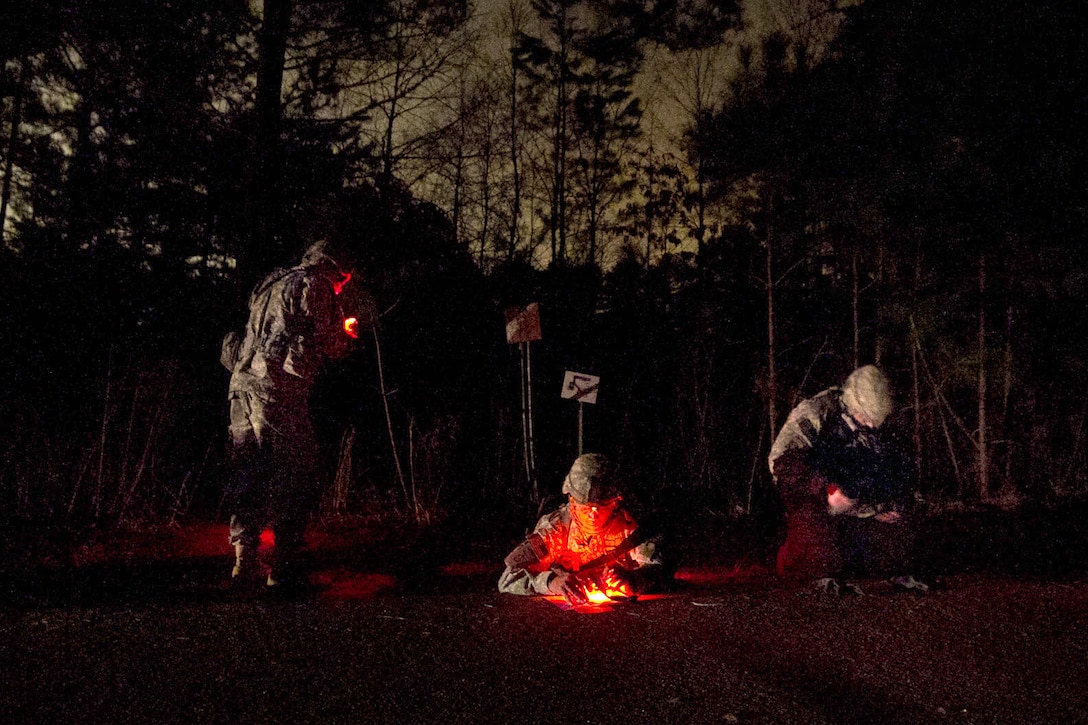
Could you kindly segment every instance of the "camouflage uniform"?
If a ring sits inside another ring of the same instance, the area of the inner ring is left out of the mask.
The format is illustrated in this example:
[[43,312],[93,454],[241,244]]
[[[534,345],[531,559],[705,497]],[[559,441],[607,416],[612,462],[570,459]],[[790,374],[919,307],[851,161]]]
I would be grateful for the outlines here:
[[[787,511],[787,536],[778,553],[777,570],[783,576],[835,577],[854,569],[894,569],[904,566],[912,527],[904,519],[904,504],[908,498],[909,468],[904,458],[895,450],[880,427],[891,409],[886,379],[874,366],[866,366],[853,373],[842,388],[833,387],[799,403],[791,412],[773,444],[767,461]],[[835,495],[848,498],[854,504],[844,511],[828,506]],[[878,515],[895,511],[901,518],[894,526],[877,520]],[[876,425],[860,425],[855,417]]]
[[234,575],[255,571],[258,540],[264,525],[271,524],[277,548],[269,584],[290,573],[302,544],[305,525],[319,494],[320,471],[317,441],[310,416],[309,398],[313,382],[328,360],[345,354],[349,340],[342,329],[343,314],[336,297],[335,283],[343,280],[338,264],[325,254],[323,243],[310,247],[299,266],[274,271],[256,286],[249,303],[250,315],[243,336],[225,340],[223,362],[232,372],[229,388],[230,430],[235,477],[229,492],[231,504],[230,541],[236,548],[237,562]]
[[[498,583],[499,592],[522,595],[557,593],[550,586],[560,572],[579,572],[587,564],[616,551],[622,545],[640,542],[608,563],[637,593],[656,587],[664,581],[665,569],[659,550],[660,537],[652,537],[641,541],[637,523],[629,512],[623,508],[622,500],[611,483],[607,460],[599,454],[586,454],[576,460],[564,483],[563,492],[569,495],[570,501],[540,519],[531,535],[506,558],[506,567]],[[595,505],[600,502],[601,518],[593,518]]]

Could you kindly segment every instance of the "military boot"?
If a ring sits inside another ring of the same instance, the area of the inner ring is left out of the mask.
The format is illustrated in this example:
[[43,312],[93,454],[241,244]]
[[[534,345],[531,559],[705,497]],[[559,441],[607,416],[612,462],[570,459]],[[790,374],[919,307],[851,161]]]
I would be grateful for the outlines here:
[[234,545],[236,557],[231,576],[233,582],[250,582],[256,580],[260,573],[257,558],[257,546],[250,546],[240,543]]
[[295,588],[300,582],[305,580],[298,565],[297,555],[277,552],[273,560],[266,582],[268,587],[274,587]]
[[310,593],[310,583],[301,565],[299,551],[301,541],[282,536],[285,540],[283,546],[277,539],[276,550],[271,562],[270,571],[266,581],[266,591],[275,596],[292,599],[300,597],[304,597]]

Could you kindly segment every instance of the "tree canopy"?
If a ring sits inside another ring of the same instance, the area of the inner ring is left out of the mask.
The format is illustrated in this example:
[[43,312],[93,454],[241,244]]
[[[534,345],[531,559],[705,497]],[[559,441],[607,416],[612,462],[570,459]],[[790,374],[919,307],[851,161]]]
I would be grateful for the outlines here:
[[[379,332],[336,372],[323,408],[333,449],[359,430],[352,481],[372,498],[412,507],[391,451],[409,462],[433,501],[469,500],[478,489],[519,502],[525,491],[518,385],[523,352],[502,340],[503,309],[540,301],[546,337],[533,345],[542,472],[558,475],[575,452],[571,408],[555,394],[565,369],[603,375],[601,403],[588,414],[589,444],[620,454],[644,495],[663,502],[693,496],[725,510],[751,510],[767,481],[761,459],[788,407],[868,361],[885,366],[896,382],[900,407],[892,422],[920,465],[918,487],[934,497],[989,498],[999,494],[1054,498],[1084,491],[1087,359],[1079,344],[1088,289],[1085,257],[1088,41],[1074,3],[890,0],[737,3],[718,0],[385,0],[381,2],[34,0],[10,9],[0,30],[0,161],[3,231],[0,266],[9,282],[1,320],[10,340],[0,360],[7,375],[3,510],[103,517],[176,506],[179,475],[214,489],[213,453],[221,383],[214,363],[220,338],[236,321],[252,283],[275,266],[295,263],[307,241],[334,235],[357,252],[361,281],[379,300]],[[111,477],[127,481],[112,504],[95,495]],[[180,385],[196,391],[184,403],[161,392]],[[140,430],[149,451],[143,465],[132,462]],[[37,493],[25,483],[35,476],[50,483]],[[167,421],[185,434],[161,439]]]

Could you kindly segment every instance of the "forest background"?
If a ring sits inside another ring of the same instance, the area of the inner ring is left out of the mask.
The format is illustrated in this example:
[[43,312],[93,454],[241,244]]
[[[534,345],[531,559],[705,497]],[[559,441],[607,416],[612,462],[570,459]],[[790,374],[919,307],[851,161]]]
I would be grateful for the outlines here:
[[[578,405],[559,396],[565,370],[601,376],[598,402],[583,406],[586,448],[614,455],[643,505],[671,511],[704,510],[742,516],[774,508],[764,458],[790,406],[871,361],[888,370],[900,404],[889,424],[917,465],[916,489],[933,505],[1031,501],[1058,505],[1084,496],[1088,394],[1085,130],[1088,126],[1088,31],[1072,1],[784,0],[735,4],[726,0],[327,0],[30,0],[8,7],[0,24],[0,149],[3,295],[0,358],[0,518],[10,526],[107,527],[223,516],[227,374],[217,362],[222,335],[242,324],[249,289],[274,266],[296,263],[306,240],[328,235],[349,242],[360,257],[356,281],[377,299],[379,322],[322,381],[317,410],[332,482],[322,505],[326,513],[390,514],[425,522],[454,513],[506,512],[526,525],[577,454]],[[543,338],[526,346],[506,343],[503,311],[534,302],[540,304]],[[531,365],[534,456],[528,461],[521,393],[526,349]]]

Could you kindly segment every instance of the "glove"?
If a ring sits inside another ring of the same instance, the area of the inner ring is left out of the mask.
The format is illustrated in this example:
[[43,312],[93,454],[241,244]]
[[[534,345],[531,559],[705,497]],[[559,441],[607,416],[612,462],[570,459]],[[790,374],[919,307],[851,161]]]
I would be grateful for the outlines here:
[[644,578],[639,570],[626,569],[622,567],[617,567],[611,570],[611,574],[615,581],[629,590],[632,595],[636,595],[646,588]]
[[848,512],[855,507],[856,501],[848,497],[839,487],[833,484],[828,486],[828,512],[832,515],[840,515]]
[[570,605],[575,606],[587,603],[580,583],[576,574],[565,570],[558,570],[548,582],[548,593],[555,595],[562,596]]

